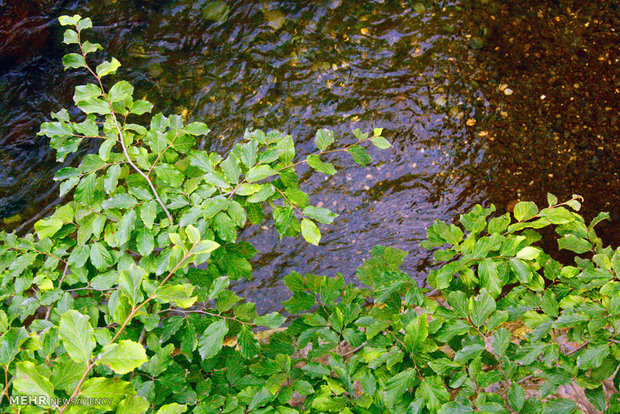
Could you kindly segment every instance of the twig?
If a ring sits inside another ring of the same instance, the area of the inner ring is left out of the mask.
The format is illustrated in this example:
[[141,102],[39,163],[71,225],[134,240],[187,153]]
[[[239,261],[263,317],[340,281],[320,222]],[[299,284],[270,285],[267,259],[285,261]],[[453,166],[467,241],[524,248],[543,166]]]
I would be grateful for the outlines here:
[[[58,285],[58,289],[61,289],[62,284],[66,275],[68,270],[69,263],[68,260],[65,264],[64,270],[60,280],[59,281]],[[53,303],[48,306],[48,307],[44,320],[48,320],[51,313],[51,311],[53,307]]]
[[[114,343],[127,326],[131,321],[137,312],[156,297],[156,293],[155,292],[139,305],[132,307],[132,310],[109,343]],[[95,364],[95,362],[91,362],[87,367],[86,370],[65,405],[59,409],[59,413],[62,414],[69,406],[74,397],[79,393],[80,389],[88,374]],[[199,244],[195,242],[192,247],[184,256],[181,260],[168,274],[159,284],[158,287],[163,286],[181,266],[192,254],[192,250]]]
[[128,153],[127,148],[124,142],[124,136],[110,100],[106,93],[102,83],[101,77],[96,74],[91,68],[86,61],[86,55],[84,52],[81,41],[79,38],[80,34],[80,30],[78,30],[78,43],[81,53],[84,58],[84,64],[86,69],[97,79],[104,98],[108,104],[112,118],[114,122],[125,157],[134,170],[140,174],[147,182],[153,193],[156,199],[166,214],[172,226],[174,220],[170,213],[160,198],[153,183],[150,179],[131,159]]

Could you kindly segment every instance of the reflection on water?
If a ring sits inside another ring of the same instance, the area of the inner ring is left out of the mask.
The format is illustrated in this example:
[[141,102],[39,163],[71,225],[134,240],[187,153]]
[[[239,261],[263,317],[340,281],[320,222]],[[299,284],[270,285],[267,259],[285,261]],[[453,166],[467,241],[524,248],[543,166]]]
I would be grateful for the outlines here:
[[64,50],[60,45],[61,29],[50,21],[62,13],[78,13],[93,18],[97,40],[124,64],[120,75],[131,81],[160,110],[206,121],[214,131],[201,147],[223,153],[232,147],[246,128],[279,129],[295,136],[303,154],[313,151],[312,134],[322,126],[334,129],[342,139],[352,139],[350,130],[381,126],[394,145],[393,151],[374,152],[375,166],[364,170],[345,160],[333,160],[343,171],[329,180],[303,169],[300,173],[315,201],[341,213],[334,225],[324,228],[323,244],[318,248],[290,238],[280,241],[270,225],[247,228],[242,235],[262,252],[256,258],[255,280],[241,285],[264,310],[273,309],[285,294],[282,279],[290,270],[329,274],[340,272],[349,278],[374,244],[385,244],[412,251],[405,266],[421,280],[430,264],[429,255],[417,245],[434,219],[452,219],[476,202],[495,202],[501,211],[520,198],[542,200],[548,190],[564,198],[575,192],[586,196],[586,213],[610,209],[615,221],[604,228],[608,241],[618,242],[619,171],[617,46],[618,6],[579,2],[431,1],[227,1],[228,13],[207,0],[109,1],[50,1],[29,14],[48,30],[49,38],[36,53],[0,57],[0,94],[5,98],[0,105],[0,184],[0,216],[14,217],[4,222],[5,228],[27,227],[28,220],[55,198],[51,178],[56,168],[48,145],[34,134],[51,110],[70,104],[72,87],[85,79],[82,74],[63,71],[59,62]]

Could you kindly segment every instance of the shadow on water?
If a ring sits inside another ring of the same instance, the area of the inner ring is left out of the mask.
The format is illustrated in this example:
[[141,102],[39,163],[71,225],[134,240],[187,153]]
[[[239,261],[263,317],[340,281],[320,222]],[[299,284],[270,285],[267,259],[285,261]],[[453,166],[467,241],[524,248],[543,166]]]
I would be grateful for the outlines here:
[[[254,280],[238,285],[264,310],[273,310],[286,295],[281,278],[292,270],[326,274],[342,273],[349,279],[375,243],[410,250],[405,269],[422,281],[432,263],[429,254],[418,246],[435,218],[451,220],[476,203],[496,203],[500,212],[510,208],[516,199],[534,199],[541,204],[547,190],[564,199],[574,193],[586,196],[585,213],[590,216],[601,210],[610,210],[614,221],[602,229],[608,243],[619,242],[618,88],[618,7],[611,2],[545,1],[358,1],[227,1],[221,8],[213,1],[40,1],[26,11],[48,35],[42,43],[33,42],[18,54],[2,52],[0,75],[0,184],[0,211],[6,229],[28,226],[28,220],[57,198],[51,177],[58,167],[46,142],[35,135],[39,125],[51,111],[70,105],[72,88],[87,79],[84,74],[61,70],[61,28],[52,20],[62,13],[79,13],[94,19],[94,37],[125,65],[119,75],[129,80],[162,111],[206,121],[213,131],[201,147],[222,153],[230,149],[247,128],[278,129],[294,135],[302,154],[313,152],[313,133],[324,126],[335,130],[342,140],[352,140],[351,129],[381,127],[394,145],[392,152],[374,152],[375,162],[369,169],[358,168],[347,160],[333,160],[343,171],[329,180],[302,168],[304,187],[315,201],[341,214],[334,225],[322,229],[323,243],[318,248],[293,239],[280,240],[270,224],[245,229],[241,237],[252,242],[261,252],[256,258]],[[27,26],[17,18],[0,21],[7,33],[7,24]],[[11,16],[19,16],[14,5]]]

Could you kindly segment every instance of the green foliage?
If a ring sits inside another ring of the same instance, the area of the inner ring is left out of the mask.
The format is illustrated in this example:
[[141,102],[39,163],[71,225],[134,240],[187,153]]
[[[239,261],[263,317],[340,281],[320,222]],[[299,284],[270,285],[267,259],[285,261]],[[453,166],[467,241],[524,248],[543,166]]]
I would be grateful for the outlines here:
[[[355,130],[356,143],[333,150],[334,133],[321,129],[314,138],[319,151],[296,163],[293,139],[278,132],[249,131],[226,157],[193,149],[197,137],[210,132],[200,121],[186,125],[180,116],[156,114],[141,125],[153,105],[143,100],[134,101],[132,85],[120,80],[107,91],[101,78],[115,73],[121,64],[114,58],[91,69],[86,56],[101,47],[81,40],[82,31],[93,25],[88,18],[62,16],[60,23],[74,27],[65,33],[65,43],[81,45],[81,54],[64,57],[66,67],[83,68],[95,75],[96,84],[77,86],[74,100],[85,115],[81,122],[71,121],[66,109],[53,114],[56,121],[43,124],[40,132],[48,137],[60,160],[77,150],[82,139],[101,139],[99,153],[86,155],[79,166],[60,169],[56,176],[64,193],[74,190],[74,199],[35,224],[35,232],[20,238],[13,234],[0,233],[0,299],[0,362],[5,372],[3,399],[11,395],[39,395],[62,401],[56,406],[27,407],[27,412],[212,413],[422,413],[513,412],[528,413],[577,412],[575,401],[557,396],[558,387],[570,384],[582,387],[590,404],[600,411],[618,409],[618,401],[606,397],[603,381],[611,378],[618,388],[620,308],[620,248],[603,247],[593,228],[606,214],[587,224],[578,213],[578,196],[562,204],[552,195],[545,210],[529,202],[516,204],[514,213],[493,217],[495,209],[478,206],[460,217],[459,224],[433,223],[422,246],[433,250],[437,268],[428,275],[429,293],[399,268],[407,252],[379,245],[357,272],[358,284],[347,284],[342,278],[292,273],[283,279],[293,295],[283,304],[289,318],[277,313],[258,315],[253,304],[231,292],[229,280],[250,277],[254,247],[237,239],[238,230],[249,224],[259,224],[271,212],[273,224],[281,236],[303,236],[309,243],[318,244],[321,236],[317,223],[329,224],[337,217],[331,211],[310,205],[308,195],[299,189],[296,167],[303,163],[330,176],[336,172],[326,154],[348,152],[359,165],[372,161],[362,145],[369,141],[382,150],[391,146],[376,128],[371,136]],[[537,245],[546,226],[559,234],[558,247],[575,253],[574,265],[563,265]],[[70,398],[108,398],[106,406],[70,405],[65,399]]]

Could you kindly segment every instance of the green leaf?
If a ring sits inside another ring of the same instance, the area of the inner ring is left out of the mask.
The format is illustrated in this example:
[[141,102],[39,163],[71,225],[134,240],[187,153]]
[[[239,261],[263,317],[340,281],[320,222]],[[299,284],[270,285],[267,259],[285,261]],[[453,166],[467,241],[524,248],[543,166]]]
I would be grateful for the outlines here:
[[94,52],[98,50],[102,50],[103,48],[100,44],[96,43],[92,43],[88,41],[84,41],[82,45],[82,47],[84,54],[88,54]]
[[117,343],[113,343],[105,346],[98,356],[97,363],[106,365],[119,375],[123,375],[132,371],[140,366],[148,360],[144,347],[138,343],[130,340],[122,340]]
[[219,237],[223,240],[231,242],[234,242],[237,236],[237,228],[232,220],[226,213],[220,212],[214,218],[213,222],[213,226]]
[[500,328],[494,333],[493,337],[492,346],[493,350],[496,354],[501,356],[505,354],[510,344],[510,332],[505,328]]
[[74,102],[77,104],[78,102],[92,99],[97,98],[101,96],[101,89],[97,86],[93,84],[82,85],[76,86],[73,98]]
[[[437,412],[437,414],[467,414],[476,412],[470,405],[466,405],[462,402],[451,401],[443,405]],[[415,7],[419,5],[420,7],[425,9],[425,5],[418,3]]]
[[516,220],[520,222],[529,220],[530,219],[538,214],[538,208],[536,204],[532,202],[520,202],[515,205],[514,210],[514,215]]
[[68,44],[77,44],[78,42],[78,35],[76,31],[75,30],[67,29],[64,33],[63,39],[63,43]]
[[308,194],[302,191],[297,188],[292,187],[288,187],[285,192],[286,198],[293,204],[303,209],[307,207],[309,203],[309,198]]
[[416,378],[416,372],[410,368],[395,375],[389,379],[385,387],[384,396],[385,403],[387,407],[393,407],[399,399],[402,399],[414,382]]
[[226,324],[225,320],[218,320],[207,327],[199,340],[199,353],[203,360],[211,358],[217,355],[222,348],[224,338],[228,332],[228,328]]
[[84,19],[80,19],[77,23],[77,29],[80,31],[90,28],[92,28],[92,22],[90,18],[82,18]]
[[493,218],[489,221],[488,228],[488,233],[491,234],[496,234],[496,233],[500,234],[504,232],[509,227],[511,220],[510,215],[511,214],[507,213],[501,216]]
[[[50,379],[56,390],[64,390],[68,392],[72,392],[83,375],[87,367],[86,362],[78,363],[74,362],[68,355],[64,354],[57,358],[53,366],[53,371]],[[54,342],[56,342],[56,338],[54,338]]]
[[550,193],[547,193],[547,201],[549,206],[553,206],[557,204],[558,204],[558,198],[554,195]]
[[106,247],[99,243],[100,242],[96,242],[91,245],[90,250],[90,260],[93,265],[99,270],[106,270],[114,263],[114,259],[106,248]]
[[25,340],[29,338],[28,332],[22,327],[18,328],[14,327],[4,334],[0,340],[0,366],[8,366],[19,352],[22,344]]
[[562,398],[557,398],[547,401],[543,406],[542,414],[569,414],[573,412],[577,407],[576,403],[570,399]]
[[58,335],[65,349],[71,358],[76,362],[82,362],[90,360],[92,356],[92,352],[96,345],[93,328],[89,322],[89,316],[82,314],[75,310],[69,310],[62,315],[59,326]]
[[152,110],[153,106],[154,105],[149,102],[145,100],[138,100],[133,103],[130,109],[130,112],[137,115],[142,115],[145,113],[150,113]]
[[229,311],[238,301],[242,299],[242,298],[236,295],[230,290],[223,290],[218,296],[216,302],[216,308],[220,314],[221,313]]
[[205,254],[210,253],[220,247],[221,246],[217,243],[213,241],[209,240],[202,240],[193,248],[191,252],[196,255],[201,254]]
[[541,249],[535,247],[529,246],[527,246],[520,250],[516,255],[517,258],[524,260],[533,260],[537,258],[541,252]]
[[459,291],[453,291],[448,294],[446,298],[449,304],[456,312],[460,317],[467,318],[469,315],[469,308],[467,295],[463,292]]
[[116,414],[143,414],[148,410],[150,406],[148,402],[144,397],[136,395],[132,395],[134,396],[129,396],[122,400],[116,409]]
[[572,251],[579,254],[586,253],[592,249],[592,245],[586,240],[578,237],[572,234],[565,234],[562,238],[558,240],[558,245],[560,250],[565,249]]
[[497,298],[501,294],[503,286],[503,283],[499,276],[496,263],[493,260],[485,258],[483,261],[478,264],[478,273],[480,277],[481,286],[486,289],[493,298]]
[[[247,219],[247,213],[245,209],[236,201],[232,201],[227,211],[235,226],[239,227],[243,227],[246,223]],[[236,229],[235,232],[236,234]]]
[[360,129],[358,128],[356,128],[353,132],[354,136],[360,141],[367,139],[369,135],[368,133],[362,133]]
[[297,313],[301,311],[305,311],[309,309],[317,303],[315,297],[309,294],[301,292],[296,292],[291,298],[284,302],[282,304],[288,312],[293,314]]
[[88,398],[96,398],[103,402],[105,398],[105,405],[90,405],[90,409],[108,410],[113,409],[118,405],[120,401],[128,397],[135,395],[136,393],[131,383],[114,378],[93,377],[84,382],[80,394],[80,396]]
[[62,220],[56,219],[49,218],[45,219],[41,219],[34,224],[34,228],[38,235],[39,239],[50,238],[60,230],[64,224]]
[[138,202],[134,197],[129,194],[125,193],[118,193],[106,200],[102,204],[102,208],[106,209],[119,208],[127,209],[135,206]]
[[303,276],[297,272],[293,271],[288,275],[284,277],[284,282],[286,287],[292,292],[303,292],[307,290],[305,285]]
[[411,353],[416,354],[420,352],[422,347],[428,336],[428,322],[426,314],[420,314],[419,316],[410,322],[407,326],[404,341],[405,346],[407,351]]
[[464,341],[465,343],[460,350],[456,353],[454,357],[454,361],[463,363],[475,358],[478,357],[485,348],[483,344],[479,342],[470,341],[470,342]]
[[323,162],[317,154],[313,154],[308,156],[306,160],[308,165],[313,169],[319,172],[323,173],[327,175],[334,175],[336,172],[336,170],[331,163],[327,163]]
[[133,263],[128,270],[121,271],[119,279],[119,288],[129,299],[130,304],[135,305],[139,303],[143,298],[141,287],[142,281],[146,275],[143,269]]
[[538,342],[536,343],[527,343],[520,346],[517,352],[517,357],[516,362],[517,362],[523,365],[529,365],[533,363],[543,352],[548,346],[547,344]]
[[346,150],[352,155],[354,162],[363,166],[369,165],[372,161],[372,157],[367,153],[366,149],[358,145],[354,145]]
[[190,225],[186,226],[185,231],[186,234],[188,239],[191,243],[197,243],[201,238],[200,232],[197,228],[190,224]]
[[308,206],[303,210],[303,214],[310,219],[312,219],[324,224],[331,224],[337,215],[328,209],[312,206]]
[[[220,163],[220,165],[224,174],[229,181],[234,184],[239,184],[239,178],[242,172],[237,159],[230,156]],[[244,195],[239,193],[239,187],[237,193],[237,194]]]
[[481,293],[477,296],[469,299],[469,315],[472,322],[476,327],[481,327],[485,323],[488,318],[496,309],[496,304],[494,299],[483,289]]
[[308,219],[304,218],[301,224],[301,229],[302,235],[307,242],[314,245],[318,245],[321,239],[321,235],[319,230],[315,223]]
[[25,361],[16,363],[16,367],[17,367],[13,383],[14,390],[17,391],[23,395],[34,396],[44,396],[49,400],[55,398],[54,388],[50,380],[43,375],[44,370],[29,361]]
[[93,114],[91,113],[102,115],[110,114],[111,112],[110,108],[107,102],[102,99],[98,98],[89,98],[89,99],[78,101],[77,105],[81,110],[87,114]]
[[154,237],[151,231],[145,226],[141,226],[138,230],[136,238],[136,244],[138,252],[141,256],[146,256],[150,255],[153,251],[155,246],[154,241]]
[[157,412],[157,414],[178,414],[185,413],[187,410],[187,405],[183,404],[183,405],[176,403],[173,403],[162,406]]
[[[99,134],[99,128],[95,121],[93,117],[89,117],[81,123],[74,124],[75,130],[79,133],[85,136],[90,137],[97,137]],[[80,170],[83,172],[90,172],[104,168],[106,165],[102,158],[93,154],[88,154],[83,160],[80,166]],[[91,164],[88,168],[84,168],[85,163]],[[92,161],[97,160],[94,162]]]
[[[569,200],[564,204],[568,205],[576,211],[579,211],[581,207],[581,204],[576,198]],[[580,197],[580,198],[582,197],[573,195],[573,197]]]
[[259,352],[259,348],[258,343],[254,337],[253,333],[248,327],[244,325],[238,335],[238,342],[240,346],[241,353],[243,357],[249,359],[255,356]]
[[522,283],[529,283],[532,279],[533,273],[529,265],[521,260],[514,258],[510,260],[510,267],[517,277]]
[[329,376],[331,373],[330,369],[324,365],[316,362],[311,362],[307,364],[301,369],[308,375],[313,378],[319,378],[325,376]]
[[514,410],[519,411],[522,409],[525,403],[525,393],[522,387],[516,383],[514,381],[511,386],[508,390],[507,397],[508,395],[508,401],[510,405]]
[[115,233],[115,238],[119,246],[123,246],[130,240],[132,231],[135,227],[136,218],[137,216],[135,210],[131,210],[123,216],[121,220]]
[[[266,200],[270,197],[275,193],[275,187],[271,183],[267,183],[262,185],[250,184],[244,184],[239,187],[240,191],[236,192],[240,195],[251,195],[247,198],[247,202],[252,203],[258,203]],[[247,187],[243,186],[253,186],[253,188]],[[244,190],[243,192],[240,190]]]
[[79,54],[75,53],[71,53],[63,56],[62,62],[65,70],[69,68],[80,68],[85,67],[85,61],[83,56]]
[[75,26],[81,18],[79,15],[70,16],[64,15],[58,18],[59,21],[62,26],[67,26],[67,25],[71,26]]
[[280,327],[286,320],[284,316],[277,312],[272,312],[272,313],[260,316],[254,319],[254,324],[260,326],[265,326],[271,329],[275,329]]
[[[40,131],[38,135],[44,135],[50,137],[68,137],[72,135],[73,131],[72,126],[63,122],[46,122],[41,125]],[[64,169],[58,172],[63,171]]]
[[324,151],[328,147],[334,142],[334,132],[327,129],[321,129],[316,132],[315,139],[315,143],[317,147],[320,151]]
[[120,62],[115,58],[112,58],[111,61],[105,61],[97,66],[96,69],[96,73],[99,77],[103,77],[107,75],[116,73],[117,69],[121,66]]
[[207,135],[210,131],[210,130],[205,123],[201,122],[193,122],[185,127],[184,130],[188,133],[194,135]]
[[422,398],[425,402],[427,407],[431,412],[435,412],[440,409],[442,405],[450,400],[450,396],[442,378],[438,376],[434,376],[432,377],[425,377],[421,384],[416,391],[415,396],[417,398]]
[[141,206],[140,211],[140,217],[146,228],[151,229],[153,225],[156,215],[157,205],[157,201],[151,200],[146,202]]
[[591,345],[586,348],[577,358],[577,365],[580,369],[585,370],[592,368],[596,368],[600,367],[603,362],[610,352],[609,345],[604,344],[595,346]]
[[119,102],[124,100],[133,96],[134,88],[129,82],[125,81],[120,81],[115,84],[108,92],[108,96],[111,102]]
[[183,308],[187,308],[193,305],[197,301],[197,296],[191,296],[194,288],[192,284],[185,284],[181,285],[167,285],[159,287],[155,292],[156,297],[166,303],[173,302],[177,306]]
[[387,149],[391,147],[392,146],[384,137],[380,136],[377,136],[370,139],[373,144],[378,148],[381,149]]
[[250,168],[246,175],[246,181],[249,183],[253,183],[264,179],[270,176],[277,174],[278,172],[274,170],[274,169],[267,165],[261,165]]

